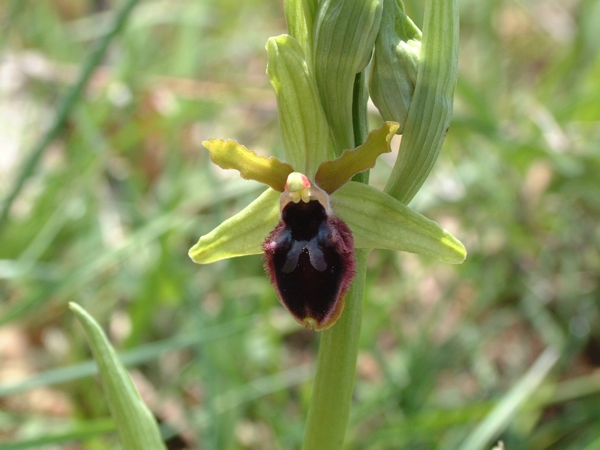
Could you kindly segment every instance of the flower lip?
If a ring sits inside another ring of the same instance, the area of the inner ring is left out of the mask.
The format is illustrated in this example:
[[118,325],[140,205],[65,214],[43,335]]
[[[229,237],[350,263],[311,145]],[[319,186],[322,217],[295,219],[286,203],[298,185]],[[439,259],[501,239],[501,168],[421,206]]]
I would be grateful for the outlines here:
[[[309,329],[320,330],[327,328],[334,324],[341,314],[344,306],[344,297],[354,276],[355,266],[353,239],[351,231],[343,221],[327,212],[321,201],[315,199],[295,202],[289,198],[283,205],[280,223],[269,235],[263,245],[266,270],[282,304],[287,308],[297,321]],[[324,192],[317,188],[317,194]]]

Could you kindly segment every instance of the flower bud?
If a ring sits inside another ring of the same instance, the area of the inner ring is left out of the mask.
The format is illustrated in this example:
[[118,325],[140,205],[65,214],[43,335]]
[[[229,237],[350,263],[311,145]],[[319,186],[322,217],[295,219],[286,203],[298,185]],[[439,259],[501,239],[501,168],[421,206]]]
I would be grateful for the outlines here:
[[403,6],[399,0],[384,0],[383,11],[379,32],[376,39],[371,72],[370,87],[371,97],[384,120],[397,122],[401,125],[398,134],[402,132],[408,113],[416,82],[421,46],[421,32],[404,11]]

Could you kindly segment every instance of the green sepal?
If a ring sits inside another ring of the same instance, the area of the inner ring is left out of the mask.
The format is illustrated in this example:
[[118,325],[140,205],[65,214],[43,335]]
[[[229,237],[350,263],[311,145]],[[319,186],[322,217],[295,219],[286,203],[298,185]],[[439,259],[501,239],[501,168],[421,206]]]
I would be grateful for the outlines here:
[[239,213],[224,222],[209,233],[201,237],[197,244],[190,249],[188,254],[193,261],[200,264],[205,264],[228,258],[262,253],[262,244],[268,235],[275,227],[279,220],[279,192],[272,189],[268,189]]
[[378,248],[415,253],[431,257],[447,263],[458,264],[463,262],[466,257],[466,250],[463,244],[433,221],[412,210],[394,198],[368,185],[351,181],[334,193],[331,197],[332,206],[335,214],[349,226],[354,236],[355,248]]
[[309,68],[312,65],[309,59],[312,58],[313,46],[313,24],[318,5],[317,0],[284,0],[284,9],[286,21],[290,35],[294,37],[299,42],[303,49]]
[[401,123],[398,133],[402,132],[408,113],[416,83],[421,46],[422,33],[404,11],[403,6],[399,0],[383,0],[383,11],[380,28],[377,37],[371,66],[370,87],[371,97],[384,120],[392,120]]
[[113,347],[112,347],[100,325],[80,305],[70,302],[69,307],[77,317],[84,329],[95,360],[98,367],[99,375],[104,389],[105,397],[118,432],[122,448],[134,450],[165,450],[166,448],[162,440],[159,429],[153,415],[143,402]]
[[347,150],[337,159],[323,162],[319,168],[315,176],[315,181],[318,186],[330,194],[338,189],[347,182],[356,174],[374,167],[378,156],[391,151],[390,142],[400,125],[395,122],[385,122],[379,129],[371,131],[364,143],[355,149]]
[[211,160],[220,167],[224,169],[234,169],[240,172],[241,177],[248,180],[254,180],[267,185],[276,190],[283,192],[285,188],[287,177],[294,170],[292,166],[274,157],[261,156],[232,140],[211,139],[203,142],[204,147],[208,149],[210,153]]
[[277,98],[279,122],[286,159],[296,170],[305,174],[312,180],[320,163],[328,158],[329,134],[329,129],[314,80],[305,61],[303,49],[297,40],[287,34],[275,37],[271,37],[267,42],[268,61],[267,72]]
[[453,99],[458,73],[459,18],[457,0],[434,1],[428,0],[425,5],[422,41],[417,80],[407,119],[403,129],[403,135],[397,159],[384,191],[407,205],[420,188],[432,169],[441,148],[450,123],[453,105]]
[[381,17],[382,9],[381,0],[348,1],[344,0],[324,0],[320,2],[314,27],[314,68],[317,85],[328,122],[331,128],[336,156],[340,155],[343,150],[356,147],[353,128],[352,105],[355,76],[364,69],[370,60]]

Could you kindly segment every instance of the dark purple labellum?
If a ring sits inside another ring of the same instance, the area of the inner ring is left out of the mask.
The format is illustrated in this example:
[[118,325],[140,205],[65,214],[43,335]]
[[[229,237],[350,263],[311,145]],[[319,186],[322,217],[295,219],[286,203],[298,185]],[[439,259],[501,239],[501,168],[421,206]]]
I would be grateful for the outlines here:
[[355,262],[352,232],[343,221],[332,215],[328,215],[322,204],[316,200],[312,200],[307,203],[303,201],[296,203],[290,202],[283,208],[281,221],[268,237],[263,245],[266,262],[265,267],[277,292],[280,301],[298,321],[308,328],[319,330],[330,327],[341,315],[344,305],[344,296],[350,285],[355,273]]

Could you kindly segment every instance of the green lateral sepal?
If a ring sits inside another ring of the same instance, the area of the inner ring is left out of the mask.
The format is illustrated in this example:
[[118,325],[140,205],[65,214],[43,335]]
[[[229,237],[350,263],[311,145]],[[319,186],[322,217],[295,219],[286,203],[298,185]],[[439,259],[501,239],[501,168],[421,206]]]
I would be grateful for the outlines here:
[[353,232],[355,248],[378,248],[415,253],[431,257],[444,262],[455,264],[462,263],[466,257],[466,250],[463,244],[447,231],[443,229],[435,222],[421,215],[387,194],[367,185],[350,181],[331,196],[332,206],[336,215],[348,225]]
[[268,189],[239,213],[224,222],[212,231],[201,237],[197,244],[190,249],[189,256],[195,263],[205,264],[228,258],[263,253],[262,244],[268,235],[275,227],[279,220],[279,201],[280,193],[272,189]]

